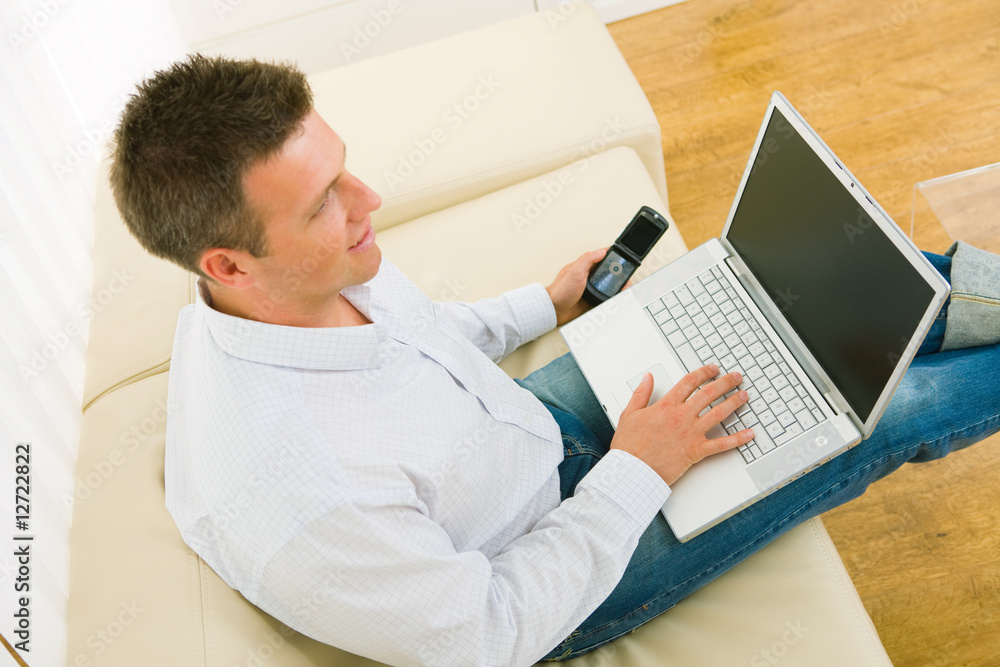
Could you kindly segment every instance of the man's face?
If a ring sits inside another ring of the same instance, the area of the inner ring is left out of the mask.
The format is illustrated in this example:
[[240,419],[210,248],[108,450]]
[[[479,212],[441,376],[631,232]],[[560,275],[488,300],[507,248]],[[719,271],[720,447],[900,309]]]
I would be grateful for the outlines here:
[[286,141],[280,153],[251,167],[243,179],[248,201],[263,219],[269,254],[255,260],[253,272],[259,288],[274,300],[308,310],[328,308],[342,289],[372,280],[378,270],[382,254],[375,242],[369,214],[382,204],[379,196],[346,170],[344,162],[346,149],[340,138],[313,109],[303,120],[301,130]]

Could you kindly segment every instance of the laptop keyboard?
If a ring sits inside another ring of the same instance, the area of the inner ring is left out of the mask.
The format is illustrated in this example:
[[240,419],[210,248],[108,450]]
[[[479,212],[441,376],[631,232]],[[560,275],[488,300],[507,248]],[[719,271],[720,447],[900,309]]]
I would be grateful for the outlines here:
[[[718,267],[714,267],[645,307],[689,371],[710,363],[718,364],[721,374],[737,371],[744,377],[740,388],[748,392],[749,400],[721,423],[728,433],[733,434],[746,428],[754,428],[755,439],[738,448],[747,464],[769,453],[826,418],[763,331],[761,326]],[[718,404],[739,390],[734,389],[712,404]]]

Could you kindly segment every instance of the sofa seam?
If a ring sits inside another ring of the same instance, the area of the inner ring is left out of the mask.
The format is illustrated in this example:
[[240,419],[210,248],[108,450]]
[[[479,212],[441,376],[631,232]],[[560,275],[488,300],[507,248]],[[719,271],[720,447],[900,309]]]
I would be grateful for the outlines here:
[[[155,377],[169,371],[169,363],[171,360],[171,355],[167,355],[165,359],[153,365],[146,365],[143,371],[133,371],[126,377],[117,382],[84,403],[81,409],[81,413],[85,414],[100,400],[111,394],[116,392],[121,389],[131,386],[149,378]],[[144,372],[148,372],[153,370],[153,372],[143,377],[138,377]],[[133,383],[127,380],[137,378]],[[166,365],[163,369],[157,370],[157,369]]]
[[205,584],[204,572],[206,565],[200,556],[196,556],[199,576],[199,585],[202,617],[202,633],[206,666],[210,667],[216,665],[213,652],[213,644],[210,640],[209,633],[208,620],[211,616],[208,588]]
[[203,588],[200,569],[200,559],[190,548],[188,552],[191,571],[192,586],[194,590],[191,603],[192,607],[192,620],[196,633],[200,627],[201,641],[201,653],[202,659],[200,662],[203,667],[208,667],[207,646],[204,620],[205,616],[205,612],[203,602]]
[[[80,412],[85,413],[94,403],[109,393],[128,385],[126,383],[131,379],[145,372],[154,370],[165,363],[169,364],[172,356],[172,349],[166,356],[148,357],[115,376],[107,383],[105,389],[84,398]],[[194,295],[195,283],[193,279],[195,274],[186,271],[186,279],[181,289],[183,305],[177,310],[179,311],[194,302]],[[159,374],[162,370],[153,374]]]
[[854,588],[855,595],[851,596],[844,580],[845,576],[849,579],[841,559],[839,568],[832,557],[830,550],[832,542],[824,525],[823,530],[825,537],[821,533],[816,522],[821,520],[819,516],[810,519],[810,529],[821,548],[828,566],[834,573],[842,598],[847,601],[856,625],[863,630],[870,648],[873,652],[876,648],[872,643],[870,623],[870,616],[868,624],[863,623],[856,604],[861,603],[860,597]]
[[[567,148],[560,149],[543,154],[530,159],[510,163],[501,167],[497,167],[484,171],[443,182],[431,187],[417,190],[397,198],[387,198],[392,205],[401,205],[426,196],[486,179],[496,175],[505,173],[567,155],[588,145],[590,141]],[[604,149],[582,157],[558,168],[563,168],[580,160],[607,152],[613,148],[625,147],[636,150],[631,146],[620,141],[624,138],[631,138],[645,134],[651,129],[660,130],[657,123],[636,127],[622,133]],[[465,201],[451,205],[457,205]]]

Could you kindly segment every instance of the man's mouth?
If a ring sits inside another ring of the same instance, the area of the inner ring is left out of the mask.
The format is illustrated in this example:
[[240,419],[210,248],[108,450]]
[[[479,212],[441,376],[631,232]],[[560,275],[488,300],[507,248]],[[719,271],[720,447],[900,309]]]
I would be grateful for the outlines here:
[[371,226],[369,224],[364,234],[357,242],[348,248],[348,252],[360,252],[368,249],[373,244],[375,235]]

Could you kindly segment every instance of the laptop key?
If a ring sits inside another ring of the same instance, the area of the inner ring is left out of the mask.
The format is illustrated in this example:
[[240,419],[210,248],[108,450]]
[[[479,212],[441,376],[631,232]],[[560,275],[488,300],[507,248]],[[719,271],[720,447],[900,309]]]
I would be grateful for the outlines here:
[[805,431],[817,424],[817,422],[809,411],[809,410],[804,409],[795,414],[796,419]]
[[776,445],[766,431],[766,429],[760,428],[755,428],[754,431],[755,436],[754,440],[762,453],[765,454],[775,449]]
[[679,344],[674,344],[672,340],[671,343],[683,364],[689,372],[700,368],[703,364],[691,345],[687,343]]
[[671,346],[676,349],[680,346],[686,344],[686,339],[682,331],[676,330],[667,336],[667,339]]

